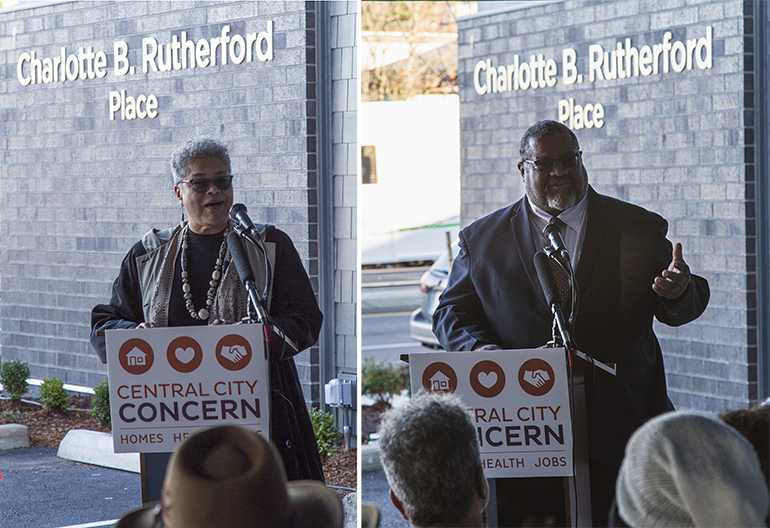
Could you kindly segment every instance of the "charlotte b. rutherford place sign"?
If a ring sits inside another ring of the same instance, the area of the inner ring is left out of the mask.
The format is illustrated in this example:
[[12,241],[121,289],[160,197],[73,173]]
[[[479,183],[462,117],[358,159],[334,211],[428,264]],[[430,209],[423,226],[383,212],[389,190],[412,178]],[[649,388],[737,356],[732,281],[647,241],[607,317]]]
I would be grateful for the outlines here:
[[169,452],[190,434],[200,429],[225,424],[240,425],[269,438],[269,420],[267,362],[265,358],[262,325],[258,324],[184,327],[106,331],[111,418],[114,449],[115,453],[138,452]]
[[[672,34],[669,30],[663,34],[661,42],[639,47],[633,46],[630,38],[625,38],[624,42],[618,41],[614,49],[606,50],[599,44],[591,44],[588,48],[588,81],[594,83],[627,79],[633,77],[678,73],[695,68],[702,70],[711,69],[713,64],[712,41],[712,27],[705,27],[705,36],[700,38],[672,41]],[[544,54],[530,55],[529,61],[523,60],[516,53],[511,64],[494,66],[490,58],[480,59],[475,66],[473,80],[475,90],[478,95],[516,91],[524,91],[556,87],[559,78],[557,63],[554,58],[545,58]],[[604,123],[604,107],[601,102],[576,104],[573,98],[558,100],[558,121],[576,130],[587,128],[601,128]],[[576,49],[566,47],[562,52],[561,82],[567,86],[584,83],[585,77],[578,70]]]
[[[239,65],[257,60],[261,62],[271,61],[273,57],[273,21],[268,19],[265,31],[230,35],[230,25],[224,25],[218,36],[189,41],[185,30],[179,36],[173,34],[169,43],[160,43],[153,37],[142,38],[142,73],[170,72],[198,68],[214,67],[231,63]],[[110,66],[107,54],[103,51],[95,51],[91,46],[79,47],[78,52],[69,54],[66,47],[62,46],[58,55],[47,57],[35,50],[25,51],[20,54],[17,61],[17,80],[23,86],[103,79],[108,76],[111,67],[115,80],[137,74],[136,66],[131,64],[129,56],[129,47],[126,41],[115,41],[113,45],[112,66]],[[125,88],[108,92],[108,112],[110,120],[127,120],[153,118],[158,116],[158,100],[155,94],[127,95]]]
[[564,348],[542,348],[544,349],[479,352],[454,352],[409,354],[409,365],[412,395],[423,389],[429,392],[446,392],[456,394],[468,408],[477,431],[484,474],[488,478],[525,477],[560,477],[573,475],[572,434],[565,354]]

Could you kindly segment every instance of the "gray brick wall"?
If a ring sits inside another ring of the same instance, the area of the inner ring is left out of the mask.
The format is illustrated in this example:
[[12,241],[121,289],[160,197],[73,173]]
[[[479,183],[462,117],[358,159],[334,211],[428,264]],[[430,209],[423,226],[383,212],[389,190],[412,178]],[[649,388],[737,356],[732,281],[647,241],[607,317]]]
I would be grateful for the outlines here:
[[[314,3],[301,1],[141,2],[81,1],[0,14],[0,239],[0,294],[2,298],[2,360],[19,358],[30,363],[33,378],[61,377],[65,382],[94,387],[107,374],[88,344],[91,307],[109,300],[111,286],[125,253],[150,227],[165,227],[178,223],[180,211],[173,193],[168,161],[173,149],[189,138],[203,134],[224,138],[230,147],[235,177],[235,201],[245,203],[253,220],[277,225],[291,236],[318,292],[318,259],[332,257],[318,254],[316,197],[319,183],[314,176],[315,150],[308,146],[315,133],[314,95],[308,93],[315,64],[307,39],[314,20]],[[266,31],[268,21],[273,23],[273,60],[222,64],[220,55],[215,66],[143,74],[141,67],[142,38],[153,37],[162,45],[185,32],[188,40],[218,37],[224,25],[230,25],[230,36]],[[19,54],[35,50],[38,57],[56,57],[65,46],[69,55],[89,46],[107,55],[107,77],[22,86],[16,77]],[[155,119],[109,120],[108,93],[123,90],[130,96],[156,94],[159,114]],[[297,356],[298,369],[307,398],[318,402],[318,347]],[[126,41],[136,74],[116,77],[113,73],[113,42]],[[326,314],[327,325],[335,318]]]
[[[756,337],[749,307],[752,286],[747,281],[747,224],[747,190],[744,111],[748,108],[744,78],[748,50],[744,50],[744,36],[752,31],[744,26],[744,2],[696,0],[608,1],[588,0],[566,2],[459,20],[459,81],[461,104],[462,194],[462,225],[520,198],[525,193],[516,169],[519,139],[528,126],[540,119],[557,119],[558,100],[573,98],[577,105],[603,103],[605,114],[603,127],[575,131],[580,141],[590,182],[600,192],[629,201],[663,215],[669,222],[669,238],[684,245],[684,256],[694,272],[707,277],[712,293],[709,307],[699,320],[677,329],[655,325],[664,351],[670,395],[676,406],[689,409],[716,410],[741,407],[756,399]],[[600,44],[605,51],[614,51],[616,43],[629,38],[635,48],[662,42],[665,31],[672,32],[672,41],[705,38],[707,25],[712,27],[713,67],[589,83],[589,45]],[[522,61],[539,54],[555,59],[559,69],[556,86],[479,95],[474,88],[474,69],[481,58],[496,66],[512,64],[517,53]],[[574,48],[583,82],[566,86],[562,80],[562,49]]]

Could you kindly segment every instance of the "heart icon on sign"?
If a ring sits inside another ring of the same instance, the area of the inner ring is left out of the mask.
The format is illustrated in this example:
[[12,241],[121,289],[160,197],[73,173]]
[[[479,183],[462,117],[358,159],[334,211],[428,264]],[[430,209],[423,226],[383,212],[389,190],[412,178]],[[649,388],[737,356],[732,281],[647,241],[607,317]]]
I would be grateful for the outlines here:
[[481,360],[471,370],[469,377],[470,384],[475,393],[484,398],[492,398],[499,395],[506,385],[506,376],[504,371],[501,366],[492,360]]
[[195,351],[193,347],[188,347],[184,349],[180,347],[175,349],[175,356],[177,360],[184,364],[187,364],[191,362],[195,356]]
[[484,387],[488,389],[494,386],[498,382],[498,377],[497,373],[493,371],[494,372],[485,373],[483,372],[479,373],[478,378],[479,383]]

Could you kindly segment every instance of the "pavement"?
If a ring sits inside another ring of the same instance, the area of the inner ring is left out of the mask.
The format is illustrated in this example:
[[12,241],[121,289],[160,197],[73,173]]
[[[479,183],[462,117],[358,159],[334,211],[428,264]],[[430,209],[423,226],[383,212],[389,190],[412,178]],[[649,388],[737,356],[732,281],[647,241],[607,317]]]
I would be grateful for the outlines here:
[[72,462],[58,457],[55,449],[26,447],[0,451],[0,524],[0,528],[44,528],[78,526],[110,526],[125,513],[141,505],[141,491],[140,476],[134,473]]

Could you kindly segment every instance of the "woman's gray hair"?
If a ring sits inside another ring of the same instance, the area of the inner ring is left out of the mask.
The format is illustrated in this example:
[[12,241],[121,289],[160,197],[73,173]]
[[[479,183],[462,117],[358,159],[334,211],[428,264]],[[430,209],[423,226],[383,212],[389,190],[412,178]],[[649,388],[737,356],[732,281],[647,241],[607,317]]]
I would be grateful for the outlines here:
[[200,136],[189,140],[174,152],[171,159],[171,167],[173,180],[175,185],[180,181],[187,179],[188,175],[189,165],[194,161],[199,159],[213,156],[218,158],[226,165],[228,174],[231,172],[231,164],[227,146],[219,140],[204,136]]
[[476,495],[478,470],[481,465],[478,440],[476,430],[465,407],[458,397],[441,393],[428,393],[415,396],[402,406],[390,410],[384,414],[381,424],[378,444],[384,469],[391,489],[401,503],[412,524],[418,526],[444,526],[451,525],[465,518],[472,508]]

